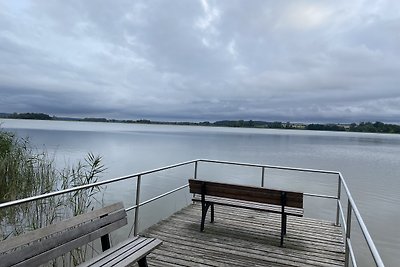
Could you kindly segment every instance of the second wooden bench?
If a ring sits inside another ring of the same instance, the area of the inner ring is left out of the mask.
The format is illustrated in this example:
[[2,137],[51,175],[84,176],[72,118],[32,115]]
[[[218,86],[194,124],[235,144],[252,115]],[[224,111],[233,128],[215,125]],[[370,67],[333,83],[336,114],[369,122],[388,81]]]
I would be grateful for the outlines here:
[[136,262],[142,267],[147,267],[146,255],[163,243],[159,239],[136,236],[124,241],[111,248],[110,245],[109,233],[127,224],[127,215],[122,203],[120,202],[115,204],[93,211],[72,217],[68,219],[0,242],[0,267],[17,266],[38,266],[46,263],[74,249],[89,243],[94,240],[100,238],[103,252],[91,259],[85,262],[80,266],[127,266]]
[[214,222],[214,205],[220,205],[243,208],[254,210],[264,211],[281,214],[281,234],[280,245],[283,246],[284,236],[286,235],[287,219],[287,215],[302,217],[304,212],[303,207],[303,193],[277,190],[269,189],[261,187],[238,185],[194,179],[189,179],[189,183],[190,193],[197,194],[197,195],[193,197],[193,201],[201,202],[202,208],[202,212],[200,230],[203,232],[206,215],[209,208],[211,207],[211,222]]

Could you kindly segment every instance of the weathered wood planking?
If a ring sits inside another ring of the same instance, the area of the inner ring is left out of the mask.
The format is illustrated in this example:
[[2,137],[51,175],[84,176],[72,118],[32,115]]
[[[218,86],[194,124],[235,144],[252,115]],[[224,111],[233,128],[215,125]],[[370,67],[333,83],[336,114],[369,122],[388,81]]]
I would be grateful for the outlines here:
[[164,241],[163,246],[148,256],[150,266],[274,266],[278,267],[285,266],[316,266],[327,267],[344,265],[344,247],[341,229],[328,222],[314,219],[293,217],[288,223],[288,231],[285,240],[285,248],[279,247],[280,233],[280,216],[276,214],[224,207],[219,207],[216,211],[216,220],[214,224],[208,223],[205,233],[197,231],[201,213],[201,207],[197,204],[193,204],[156,225],[148,229],[145,234],[151,237],[157,237]]

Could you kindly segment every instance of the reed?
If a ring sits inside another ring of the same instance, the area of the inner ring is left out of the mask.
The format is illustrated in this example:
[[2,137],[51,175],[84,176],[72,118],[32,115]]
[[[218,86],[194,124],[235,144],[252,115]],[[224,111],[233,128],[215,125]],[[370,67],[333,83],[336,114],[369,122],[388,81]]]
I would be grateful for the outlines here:
[[[5,202],[73,187],[96,182],[105,169],[100,156],[89,153],[83,161],[79,161],[76,165],[64,167],[60,170],[55,166],[54,159],[50,157],[46,151],[39,151],[31,146],[29,139],[18,138],[15,133],[11,133],[0,129],[0,202]],[[87,212],[95,207],[103,205],[103,188],[99,186],[87,189],[23,204],[13,207],[0,210],[0,241],[28,231],[40,228],[66,218]],[[62,257],[63,266],[76,265],[82,262],[88,254],[90,246],[85,246]],[[50,265],[56,265],[55,261]]]

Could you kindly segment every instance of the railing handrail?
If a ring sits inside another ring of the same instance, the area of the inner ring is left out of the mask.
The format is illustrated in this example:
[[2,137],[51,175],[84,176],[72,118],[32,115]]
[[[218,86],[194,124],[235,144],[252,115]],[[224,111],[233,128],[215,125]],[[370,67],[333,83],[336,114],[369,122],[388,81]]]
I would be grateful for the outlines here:
[[376,266],[383,267],[384,267],[384,264],[376,247],[373,240],[368,231],[365,223],[361,215],[346,183],[344,178],[340,172],[339,171],[339,176],[341,180],[343,186],[346,192],[347,197],[359,225],[361,229],[363,235],[366,241],[370,251],[376,264]]
[[333,171],[321,170],[315,169],[297,168],[281,166],[246,163],[235,162],[229,161],[223,161],[207,159],[196,159],[163,167],[141,172],[124,176],[122,176],[98,182],[70,188],[66,189],[43,194],[26,198],[3,203],[0,203],[0,209],[10,207],[21,204],[42,199],[64,194],[102,185],[108,184],[124,180],[146,175],[157,172],[163,171],[169,169],[175,168],[181,166],[188,165],[197,162],[201,162],[216,163],[233,165],[265,168],[298,171],[309,172],[331,174],[339,174],[339,172]]
[[[272,165],[265,165],[246,163],[235,162],[214,160],[200,159],[199,162],[203,162],[218,163],[234,165],[253,167],[259,167],[264,168],[286,170],[297,171],[317,173],[330,174],[337,174],[344,188],[352,210],[354,211],[354,214],[361,229],[363,235],[367,243],[369,249],[375,262],[376,266],[381,267],[385,267],[381,257],[365,224],[358,209],[342,174],[338,171],[331,171],[315,169],[297,168],[280,166]],[[324,196],[316,195],[318,197],[333,198],[329,196]],[[339,194],[336,199],[340,202],[340,196]],[[312,196],[312,194],[308,194],[306,195]],[[340,194],[340,189],[338,193]],[[352,218],[347,218],[350,220]]]
[[[241,166],[263,168],[262,177],[262,181],[264,178],[264,169],[274,169],[326,174],[334,174],[339,176],[339,187],[342,186],[345,190],[350,208],[354,213],[375,263],[379,267],[384,267],[384,264],[364,222],[341,172],[316,169],[298,168],[274,165],[269,165],[226,161],[206,159],[195,159],[150,170],[106,180],[53,192],[43,194],[26,198],[3,203],[0,203],[0,209],[10,207],[29,202],[77,191],[93,187],[109,184],[128,179],[137,178],[140,180],[140,177],[146,175],[195,163],[195,177],[197,174],[197,165],[199,162],[223,164]],[[184,185],[140,203],[138,202],[127,210],[137,209],[144,205],[187,187],[187,185]],[[338,207],[341,213],[341,217],[344,218],[340,200],[340,190],[338,190],[338,196],[328,196],[305,193],[307,195],[311,197],[319,197],[335,199],[338,201]],[[354,260],[354,254],[350,245],[352,260]],[[137,200],[139,190],[137,187]],[[346,219],[351,221],[351,216]],[[349,230],[344,226],[345,231]]]
[[10,207],[21,204],[42,199],[64,194],[81,190],[89,188],[103,185],[112,183],[145,175],[153,173],[186,165],[191,164],[198,160],[193,160],[166,166],[150,170],[137,173],[118,177],[106,180],[75,187],[43,194],[22,199],[20,199],[3,203],[0,203],[0,209]]
[[194,161],[200,162],[217,163],[218,163],[230,165],[234,165],[252,167],[258,167],[262,168],[262,167],[270,169],[274,169],[287,170],[294,171],[309,172],[314,173],[333,174],[338,175],[341,173],[337,171],[323,170],[318,169],[300,168],[290,167],[274,165],[254,164],[250,163],[245,163],[229,161],[225,161],[206,159],[198,159]]

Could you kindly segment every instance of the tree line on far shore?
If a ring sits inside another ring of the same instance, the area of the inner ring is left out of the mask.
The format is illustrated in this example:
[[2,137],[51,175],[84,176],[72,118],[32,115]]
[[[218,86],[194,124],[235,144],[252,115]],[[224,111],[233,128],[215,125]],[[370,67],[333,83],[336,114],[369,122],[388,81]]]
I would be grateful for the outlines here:
[[339,131],[360,132],[383,133],[400,133],[400,125],[392,124],[386,124],[382,122],[362,122],[358,124],[354,123],[345,126],[341,125],[333,124],[310,124],[306,126],[307,131],[308,130],[333,131]]
[[131,123],[148,124],[188,125],[199,126],[229,127],[248,128],[260,128],[283,129],[299,129],[323,131],[337,131],[360,132],[385,133],[400,133],[400,125],[394,124],[388,124],[381,122],[365,122],[346,124],[319,124],[313,123],[309,124],[285,122],[273,121],[274,122],[246,120],[224,120],[212,122],[207,121],[199,122],[182,122],[160,121],[153,121],[145,119],[133,120],[121,120],[101,118],[72,118],[51,116],[44,113],[0,113],[0,118],[21,119],[46,120],[82,121],[101,122]]

